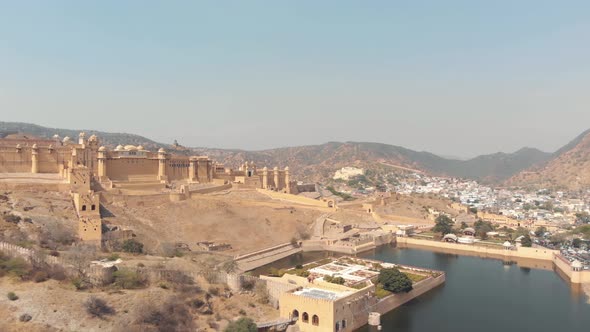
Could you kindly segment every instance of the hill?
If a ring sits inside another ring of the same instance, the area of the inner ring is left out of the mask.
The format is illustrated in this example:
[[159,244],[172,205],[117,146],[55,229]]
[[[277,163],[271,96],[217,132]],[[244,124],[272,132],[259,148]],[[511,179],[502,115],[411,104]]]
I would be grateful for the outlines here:
[[50,138],[57,134],[62,138],[68,136],[73,139],[77,139],[80,132],[84,132],[89,136],[93,134],[99,136],[103,145],[110,147],[114,147],[120,144],[125,145],[141,145],[148,149],[158,149],[162,147],[169,149],[171,145],[162,144],[138,135],[123,133],[114,133],[91,130],[77,130],[57,128],[49,128],[33,124],[14,122],[0,122],[0,138],[9,134],[22,133],[32,134],[32,135],[43,138]]
[[537,163],[545,161],[552,155],[529,147],[512,153],[500,153],[479,156],[468,160],[461,160],[447,159],[428,152],[419,152],[397,146],[378,143],[356,142],[330,142],[326,144],[274,149],[259,151],[233,151],[229,154],[225,151],[204,149],[200,151],[214,156],[219,160],[229,165],[239,164],[245,160],[253,161],[258,164],[283,166],[289,165],[296,175],[311,181],[319,181],[331,177],[337,169],[346,166],[353,166],[373,170],[377,170],[385,168],[413,170],[432,174],[475,179],[487,183],[500,183],[515,174]]
[[534,189],[546,188],[572,190],[581,190],[590,187],[590,130],[587,130],[553,154],[550,159],[543,163],[538,164],[519,173],[509,179],[505,184],[508,186],[513,186],[524,187]]
[[386,170],[408,170],[428,173],[435,175],[442,175],[474,179],[492,184],[502,182],[521,171],[550,158],[551,154],[530,148],[525,148],[513,153],[500,153],[479,156],[468,160],[447,159],[428,152],[410,150],[403,147],[379,143],[361,142],[329,142],[325,144],[252,151],[205,148],[186,148],[176,145],[162,144],[142,136],[124,133],[112,133],[93,130],[78,130],[51,128],[26,123],[0,122],[0,134],[26,133],[41,137],[50,138],[55,134],[75,138],[80,131],[84,131],[89,135],[94,134],[100,137],[103,145],[113,148],[119,144],[141,145],[151,150],[156,150],[162,147],[170,151],[174,150],[178,153],[200,155],[207,155],[231,167],[237,167],[245,161],[253,161],[260,165],[285,167],[289,165],[297,178],[309,181],[323,181],[332,177],[336,169],[346,166],[356,166],[375,171]]

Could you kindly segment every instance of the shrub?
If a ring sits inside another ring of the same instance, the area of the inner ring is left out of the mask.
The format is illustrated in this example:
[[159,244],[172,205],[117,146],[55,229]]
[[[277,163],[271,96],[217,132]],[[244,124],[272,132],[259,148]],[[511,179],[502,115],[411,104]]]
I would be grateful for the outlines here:
[[140,288],[144,286],[146,282],[145,278],[135,271],[128,269],[122,269],[113,273],[114,281],[114,285],[121,288],[126,289],[135,289]]
[[225,328],[224,332],[257,332],[258,330],[257,326],[252,319],[245,317],[241,317],[243,318],[240,318],[236,321],[232,322]]
[[245,316],[247,314],[245,310],[244,309],[240,309],[239,312],[240,315]]
[[85,308],[87,313],[94,317],[101,318],[107,315],[113,315],[115,312],[113,308],[108,305],[105,301],[99,298],[92,296],[83,304]]
[[50,253],[50,255],[55,257],[59,257],[60,255],[59,251],[55,250],[52,250]]
[[27,322],[31,320],[32,320],[32,316],[28,314],[22,314],[19,318],[20,321],[23,322]]
[[0,256],[0,270],[5,273],[14,276],[18,277],[23,278],[28,275],[29,275],[32,269],[31,265],[23,259],[19,257],[15,258],[8,258],[4,256]]
[[21,217],[10,213],[4,215],[3,218],[6,222],[13,223],[18,223],[21,221]]
[[119,259],[121,257],[118,254],[114,253],[110,255],[107,258],[108,261],[115,261]]
[[13,292],[9,292],[7,293],[7,297],[10,301],[14,301],[19,299],[19,297]]
[[168,331],[191,331],[195,329],[191,314],[184,303],[183,303],[177,299],[175,300],[171,300],[167,302],[160,307],[146,307],[140,315],[139,322],[150,325],[156,328],[157,331],[167,332]]
[[76,289],[77,290],[83,290],[88,288],[91,286],[90,283],[82,278],[78,277],[71,279],[72,284]]
[[325,281],[331,283],[342,285],[345,283],[345,279],[341,277],[328,276],[324,276],[323,279]]
[[128,239],[123,242],[122,247],[121,247],[124,252],[133,253],[143,253],[143,249],[144,245],[140,242],[134,239]]
[[33,276],[33,281],[37,283],[42,282],[43,282],[49,279],[49,273],[43,270],[39,270],[41,271],[36,271]]
[[211,286],[208,290],[208,293],[214,296],[219,296],[219,288]]
[[256,284],[256,282],[255,280],[251,280],[247,279],[249,280],[244,280],[241,285],[243,290],[249,291],[253,290]]
[[50,266],[49,274],[52,279],[60,281],[65,280],[67,277],[64,268],[60,266],[52,266],[51,268]]

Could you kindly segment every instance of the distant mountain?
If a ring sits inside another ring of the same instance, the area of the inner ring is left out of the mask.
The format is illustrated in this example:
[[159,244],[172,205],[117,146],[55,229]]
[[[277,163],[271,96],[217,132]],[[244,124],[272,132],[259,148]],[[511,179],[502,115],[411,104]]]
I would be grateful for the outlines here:
[[553,154],[547,161],[535,165],[518,173],[509,179],[505,184],[509,186],[516,186],[539,189],[544,188],[572,190],[590,189],[590,130],[587,130]]
[[174,150],[179,153],[197,155],[207,155],[231,167],[237,167],[245,161],[253,161],[259,165],[284,167],[289,165],[295,177],[309,181],[322,181],[331,177],[337,169],[346,166],[355,166],[373,170],[406,170],[424,172],[435,175],[443,175],[473,179],[489,183],[500,183],[523,170],[550,159],[552,155],[529,147],[512,153],[499,153],[481,156],[467,160],[448,159],[428,152],[420,152],[393,145],[363,142],[329,142],[325,144],[252,151],[205,148],[187,148],[159,143],[142,136],[124,133],[111,133],[92,130],[76,130],[50,128],[24,123],[0,122],[0,138],[5,133],[26,133],[41,137],[51,138],[54,134],[76,138],[80,131],[85,131],[87,135],[96,134],[101,140],[101,144],[112,148],[119,144],[142,145],[148,149],[155,150],[162,147],[168,150]]
[[54,128],[49,128],[33,124],[13,122],[0,122],[0,138],[7,134],[16,133],[25,133],[44,138],[50,138],[57,133],[62,139],[67,136],[74,140],[77,140],[79,133],[84,131],[89,136],[93,134],[99,137],[102,145],[113,148],[120,144],[125,145],[141,145],[148,149],[158,149],[162,147],[169,149],[170,145],[161,144],[147,138],[138,135],[123,133],[112,133],[93,130],[77,130]]
[[255,162],[261,165],[273,165],[282,166],[289,165],[297,176],[310,180],[317,181],[331,177],[336,169],[346,166],[355,166],[368,169],[387,168],[426,172],[430,174],[469,178],[489,183],[498,183],[503,181],[522,170],[540,162],[547,160],[551,154],[530,148],[525,148],[513,153],[498,153],[490,155],[486,155],[463,161],[443,158],[428,152],[419,152],[397,146],[378,143],[354,142],[330,142],[320,145],[316,145],[275,149],[260,151],[233,151],[229,154],[215,150],[204,149],[199,152],[212,154],[219,160],[230,165],[238,164],[246,160]]

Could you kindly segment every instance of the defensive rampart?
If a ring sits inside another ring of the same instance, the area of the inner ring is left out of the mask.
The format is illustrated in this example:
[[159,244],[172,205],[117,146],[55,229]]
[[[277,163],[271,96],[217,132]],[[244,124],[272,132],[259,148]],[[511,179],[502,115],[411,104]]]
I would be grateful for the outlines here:
[[553,255],[559,253],[559,251],[540,247],[536,248],[518,247],[513,249],[495,248],[484,246],[451,243],[439,241],[419,239],[408,237],[398,237],[396,242],[402,246],[407,245],[411,245],[423,247],[449,249],[460,252],[476,253],[479,257],[504,258],[519,258],[545,260],[553,260]]

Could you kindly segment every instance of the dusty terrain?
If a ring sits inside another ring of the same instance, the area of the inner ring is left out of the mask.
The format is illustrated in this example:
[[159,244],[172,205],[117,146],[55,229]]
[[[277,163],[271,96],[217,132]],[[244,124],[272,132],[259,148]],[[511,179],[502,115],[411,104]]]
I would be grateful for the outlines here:
[[[180,202],[161,202],[155,206],[141,203],[141,199],[131,202],[115,202],[105,206],[112,215],[104,218],[106,223],[133,230],[149,251],[158,252],[165,243],[181,242],[191,244],[201,241],[225,242],[232,245],[231,254],[244,253],[287,242],[297,235],[300,228],[307,229],[321,213],[310,209],[268,199],[252,200],[243,200],[238,196],[244,193],[231,193],[226,195],[206,195]],[[257,194],[254,192],[248,192],[249,197]]]
[[[146,289],[132,290],[116,290],[107,288],[103,290],[78,291],[69,283],[51,280],[42,283],[22,282],[6,277],[0,279],[0,327],[1,331],[125,331],[138,326],[138,321],[147,306],[156,306],[178,296],[174,290],[153,286]],[[194,322],[200,331],[215,331],[240,315],[240,310],[244,310],[247,316],[262,321],[275,319],[278,314],[272,307],[258,302],[254,293],[233,294],[228,298],[223,285],[210,285],[204,280],[199,280],[198,284],[203,291],[188,296],[184,301],[198,299],[205,301],[212,288],[218,289],[220,294],[209,299],[213,313],[209,314],[193,315]],[[105,300],[116,312],[102,319],[93,317],[86,312],[84,304],[92,295]],[[20,299],[11,301],[4,295],[14,291]],[[23,314],[29,314],[32,318],[30,322],[20,322],[19,317]]]
[[42,232],[51,231],[57,233],[61,236],[69,236],[74,234],[77,229],[77,218],[72,201],[68,193],[53,192],[47,191],[5,191],[0,193],[0,211],[1,219],[8,215],[14,215],[22,220],[17,223],[0,220],[0,240],[5,240],[12,243],[26,244],[29,241],[36,241]]

